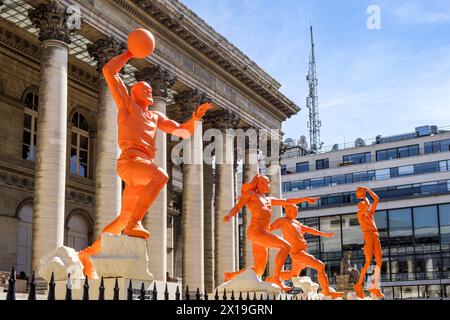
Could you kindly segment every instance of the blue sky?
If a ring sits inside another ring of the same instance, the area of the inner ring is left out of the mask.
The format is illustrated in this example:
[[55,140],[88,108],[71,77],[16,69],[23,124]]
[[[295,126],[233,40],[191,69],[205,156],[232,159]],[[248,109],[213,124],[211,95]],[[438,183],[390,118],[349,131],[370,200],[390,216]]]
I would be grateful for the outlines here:
[[[384,136],[414,131],[414,127],[427,124],[450,127],[450,0],[285,0],[281,1],[265,0],[181,0],[189,7],[282,84],[281,91],[303,109],[283,124],[284,137],[296,137],[309,134],[306,126],[308,113],[305,103],[307,88],[306,77],[309,55],[309,23],[311,19],[314,28],[318,68],[320,117],[322,122],[321,135],[325,147],[337,143],[352,142],[358,137],[368,139],[380,134]],[[370,15],[366,11],[370,5],[377,5],[381,10],[381,30],[368,30],[366,22]]]

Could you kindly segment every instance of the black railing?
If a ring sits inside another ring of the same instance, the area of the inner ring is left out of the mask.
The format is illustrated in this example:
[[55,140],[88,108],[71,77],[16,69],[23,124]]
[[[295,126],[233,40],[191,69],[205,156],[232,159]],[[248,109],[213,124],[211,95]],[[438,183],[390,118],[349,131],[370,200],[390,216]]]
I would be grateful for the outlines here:
[[[135,290],[130,279],[127,291],[127,300],[158,300],[158,293],[155,281],[152,290],[146,290],[143,281],[138,292],[138,299],[135,299],[133,294]],[[292,294],[280,295],[265,293],[266,299],[262,292],[258,298],[256,291],[252,293],[246,292],[246,300],[304,300]],[[15,268],[13,267],[8,280],[8,288],[6,300],[16,300],[16,275]],[[225,288],[221,295],[215,290],[214,300],[243,300],[243,292],[239,292],[238,298],[236,299],[236,294],[233,290],[229,296]],[[185,300],[191,300],[192,293],[187,285],[183,295],[182,296],[180,286],[176,286],[176,291],[172,296],[176,300]],[[51,278],[48,284],[48,291],[47,300],[56,300],[56,283],[54,279],[54,275],[52,272]],[[27,300],[37,300],[35,276],[33,272],[29,285],[28,296]],[[72,291],[72,280],[69,273],[66,284],[65,296],[64,300],[73,300]],[[92,300],[89,294],[90,284],[86,277],[82,289],[83,291],[82,300]],[[102,276],[98,290],[98,296],[97,300],[105,300],[105,283]],[[206,291],[202,294],[198,287],[193,295],[196,298],[192,300],[208,300],[208,294]],[[117,277],[114,288],[113,300],[120,300],[120,289]],[[171,296],[166,282],[163,298],[163,300],[170,300]],[[147,292],[150,292],[150,299],[147,299]]]

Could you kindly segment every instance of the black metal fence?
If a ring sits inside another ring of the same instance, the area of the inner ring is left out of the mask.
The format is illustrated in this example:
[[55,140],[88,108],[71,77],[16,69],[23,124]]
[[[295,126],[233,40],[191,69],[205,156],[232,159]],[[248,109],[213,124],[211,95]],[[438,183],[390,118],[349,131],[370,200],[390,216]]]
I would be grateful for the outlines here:
[[[278,295],[278,299],[275,294],[270,295],[261,293],[258,296],[256,292],[241,292],[237,295],[233,290],[229,296],[225,288],[221,295],[216,291],[213,300],[262,300],[303,300],[294,295]],[[194,293],[189,291],[188,285],[183,293],[178,285],[176,291],[173,297],[176,300],[208,300],[208,292],[201,293],[198,287]],[[138,299],[133,298],[134,289],[130,280],[127,290],[127,300],[157,300],[158,294],[155,282],[151,294],[151,299],[146,299],[146,295],[147,291],[143,282],[139,291]],[[90,288],[88,280],[86,277],[83,287],[83,293],[82,300],[105,300],[105,289],[104,280],[102,276],[98,290],[98,297],[90,297],[89,290]],[[14,266],[8,280],[8,287],[6,300],[16,300],[16,274]],[[37,300],[35,275],[33,271],[29,285],[28,300]],[[48,288],[47,300],[56,300],[55,290],[56,284],[54,278],[54,274],[52,273]],[[72,300],[72,288],[69,273],[66,287],[65,300]],[[118,282],[118,278],[116,278],[114,289],[113,300],[120,300],[120,290]],[[166,282],[163,300],[171,300]]]

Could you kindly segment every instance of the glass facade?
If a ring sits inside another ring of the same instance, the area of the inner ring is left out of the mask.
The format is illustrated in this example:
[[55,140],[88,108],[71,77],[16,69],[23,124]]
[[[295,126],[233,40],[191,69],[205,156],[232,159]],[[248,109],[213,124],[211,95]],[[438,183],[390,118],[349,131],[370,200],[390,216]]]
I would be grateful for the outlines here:
[[330,168],[329,167],[329,159],[327,158],[325,159],[316,160],[316,170],[321,170]]
[[424,144],[424,153],[427,154],[433,153],[450,151],[450,139],[448,139],[444,140],[436,141],[432,142],[428,142]]
[[[324,177],[316,180],[322,179],[320,183],[313,183],[312,179],[299,180],[294,182],[283,182],[283,192],[289,192],[292,184],[295,183],[300,183],[303,187],[299,189],[309,189],[325,187],[330,187],[342,184],[349,184],[367,181],[380,180],[384,180],[413,175],[450,171],[450,160],[439,161],[429,162],[390,168],[358,172]],[[282,174],[286,171],[282,166]]]
[[348,155],[343,156],[343,163],[346,164],[354,164],[367,163],[371,162],[371,153],[369,152],[365,152],[367,153],[360,153],[356,154]]
[[[381,276],[381,282],[384,282],[450,279],[450,250],[449,246],[450,234],[450,204],[443,204],[387,210],[376,211],[375,217],[383,250],[383,262]],[[353,252],[352,261],[360,271],[365,261],[363,251],[364,240],[355,214],[346,214],[333,216],[299,219],[304,224],[319,229],[325,232],[336,232],[332,239],[307,235],[308,247],[308,252],[320,259],[327,265],[327,273],[331,282],[334,286],[336,277],[339,272],[340,261],[344,252],[349,250]],[[403,285],[401,286],[382,286],[385,295],[390,299],[448,298],[450,293],[448,284]],[[318,275],[308,269],[302,272],[316,280]]]
[[412,146],[408,146],[381,150],[376,151],[376,161],[392,160],[393,159],[415,156],[419,155],[419,145],[410,145]]

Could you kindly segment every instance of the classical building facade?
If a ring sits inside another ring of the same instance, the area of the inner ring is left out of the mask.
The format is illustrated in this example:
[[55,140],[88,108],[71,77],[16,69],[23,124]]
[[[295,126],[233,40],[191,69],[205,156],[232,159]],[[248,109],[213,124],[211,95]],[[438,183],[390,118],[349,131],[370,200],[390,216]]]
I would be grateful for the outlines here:
[[343,252],[353,251],[352,263],[357,264],[359,271],[364,263],[363,245],[364,241],[356,215],[357,210],[355,192],[356,187],[360,185],[367,186],[376,192],[381,198],[375,217],[383,250],[383,262],[381,276],[381,286],[388,299],[430,298],[437,299],[450,298],[450,131],[430,126],[423,126],[408,134],[384,137],[378,136],[370,144],[358,139],[351,148],[340,148],[336,146],[331,151],[314,154],[309,154],[297,144],[291,142],[283,156],[282,165],[283,197],[306,196],[317,196],[321,198],[316,205],[301,205],[299,218],[306,224],[326,232],[336,232],[333,239],[309,237],[309,252],[321,258],[327,265],[327,271],[332,283],[335,282]]
[[[9,270],[12,265],[29,274],[47,252],[64,244],[80,249],[88,245],[119,212],[122,184],[116,173],[116,160],[119,154],[117,139],[116,108],[100,71],[109,58],[125,50],[127,34],[139,26],[150,30],[156,38],[156,50],[150,58],[131,61],[122,71],[124,82],[130,86],[137,81],[147,81],[153,86],[154,108],[179,121],[186,120],[198,104],[208,98],[214,102],[214,109],[197,130],[213,127],[226,132],[227,128],[281,129],[281,123],[300,109],[279,92],[280,84],[178,0],[71,0],[49,1],[25,0],[2,0],[0,6],[0,270]],[[184,285],[210,291],[222,281],[223,272],[238,268],[239,259],[237,222],[227,225],[221,223],[222,216],[232,207],[236,190],[236,156],[231,157],[231,163],[212,165],[203,162],[175,165],[170,161],[176,141],[162,133],[157,134],[157,163],[169,173],[171,179],[148,214],[144,222],[152,235],[148,242],[152,271],[157,279],[164,280],[167,274],[182,279]],[[278,161],[278,170],[270,170],[274,195],[281,195],[281,181]],[[201,131],[190,153],[201,159],[203,142]],[[243,174],[246,179],[258,172],[258,165],[244,164]],[[245,150],[244,158],[255,157],[256,150]],[[280,145],[280,136],[271,135],[272,143]],[[227,148],[224,153],[237,153],[233,148]]]

